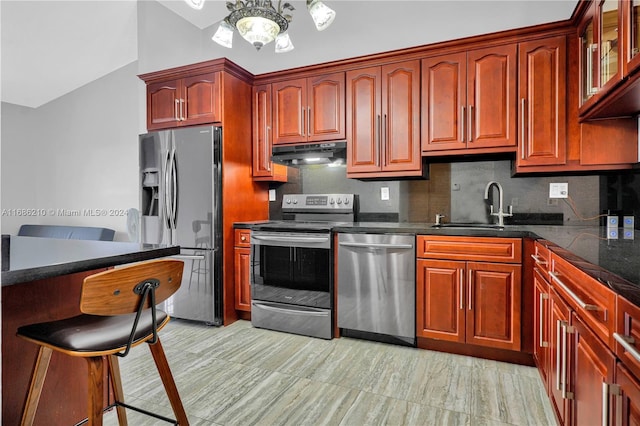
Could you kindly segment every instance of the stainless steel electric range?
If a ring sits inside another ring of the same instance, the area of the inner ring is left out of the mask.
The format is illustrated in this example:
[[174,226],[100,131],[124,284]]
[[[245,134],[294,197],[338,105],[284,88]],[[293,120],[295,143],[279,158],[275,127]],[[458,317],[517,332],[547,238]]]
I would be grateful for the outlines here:
[[257,327],[328,339],[333,338],[333,302],[334,298],[333,279],[333,243],[330,230],[335,226],[355,222],[358,210],[358,197],[353,194],[290,194],[283,197],[282,214],[293,215],[292,220],[272,221],[252,226],[251,241],[251,258],[252,324]]

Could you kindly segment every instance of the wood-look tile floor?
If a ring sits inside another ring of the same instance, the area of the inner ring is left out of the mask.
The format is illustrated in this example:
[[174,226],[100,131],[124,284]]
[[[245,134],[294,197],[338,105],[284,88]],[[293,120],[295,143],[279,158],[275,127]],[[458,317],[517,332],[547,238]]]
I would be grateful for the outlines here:
[[[211,327],[174,319],[159,333],[191,425],[517,425],[556,425],[540,376],[535,368],[349,338],[325,340],[253,328],[249,321],[239,321],[227,327]],[[133,349],[127,357],[120,360],[125,397],[128,403],[173,418],[173,414],[147,347],[143,345]],[[168,424],[127,409],[129,424],[139,426]],[[105,426],[118,425],[114,409],[105,415]]]

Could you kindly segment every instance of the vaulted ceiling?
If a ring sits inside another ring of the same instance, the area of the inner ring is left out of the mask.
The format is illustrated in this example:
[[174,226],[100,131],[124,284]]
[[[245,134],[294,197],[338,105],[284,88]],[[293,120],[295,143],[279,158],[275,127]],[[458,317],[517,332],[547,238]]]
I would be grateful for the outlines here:
[[[539,0],[517,1],[454,0],[442,1],[324,0],[338,14],[335,23],[325,31],[317,32],[305,9],[304,0],[290,0],[296,9],[289,32],[297,49],[285,54],[264,53],[270,45],[257,52],[236,34],[234,49],[230,51],[211,42],[211,58],[226,56],[255,74],[357,56],[539,24],[569,19],[578,0]],[[0,4],[1,70],[1,101],[19,105],[37,107],[138,59],[137,30],[137,5],[135,0],[75,1],[40,0],[1,0]],[[142,1],[156,1],[203,32],[212,34],[220,21],[228,14],[224,0],[207,0],[202,11],[193,10],[182,0],[137,0]]]

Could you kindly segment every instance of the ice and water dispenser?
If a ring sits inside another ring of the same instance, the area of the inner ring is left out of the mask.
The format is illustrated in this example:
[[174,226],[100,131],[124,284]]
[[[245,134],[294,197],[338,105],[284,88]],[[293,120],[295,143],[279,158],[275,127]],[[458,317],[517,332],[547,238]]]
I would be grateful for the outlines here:
[[162,206],[160,205],[161,199],[161,177],[162,169],[161,164],[162,160],[159,140],[151,135],[144,135],[148,137],[142,137],[140,143],[140,173],[141,195],[141,226],[144,239],[143,243],[149,243],[156,244],[162,242],[162,228],[161,224]]

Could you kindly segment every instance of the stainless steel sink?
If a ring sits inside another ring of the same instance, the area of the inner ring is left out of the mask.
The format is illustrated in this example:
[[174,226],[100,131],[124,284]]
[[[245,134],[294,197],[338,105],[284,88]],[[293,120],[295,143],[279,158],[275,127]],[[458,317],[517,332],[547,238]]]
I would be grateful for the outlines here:
[[494,224],[469,223],[445,223],[443,224],[438,224],[432,225],[432,228],[439,229],[445,229],[449,228],[458,229],[493,230],[501,230],[505,227],[500,225]]

